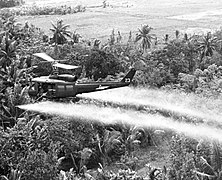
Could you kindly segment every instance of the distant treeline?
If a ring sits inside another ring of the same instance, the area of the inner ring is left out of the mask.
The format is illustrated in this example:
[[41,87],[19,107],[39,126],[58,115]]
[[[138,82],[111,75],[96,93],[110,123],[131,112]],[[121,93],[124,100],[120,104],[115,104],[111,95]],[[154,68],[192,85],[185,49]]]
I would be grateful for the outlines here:
[[3,8],[12,7],[17,6],[23,4],[24,4],[24,0],[0,0],[0,9]]

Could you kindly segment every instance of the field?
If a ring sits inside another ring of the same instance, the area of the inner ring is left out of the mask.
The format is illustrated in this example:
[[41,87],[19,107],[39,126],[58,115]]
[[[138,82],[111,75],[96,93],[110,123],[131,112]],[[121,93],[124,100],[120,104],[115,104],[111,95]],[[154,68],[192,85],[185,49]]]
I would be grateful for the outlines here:
[[123,36],[128,36],[129,31],[136,33],[138,28],[140,28],[142,24],[148,24],[154,28],[152,32],[161,38],[166,34],[174,35],[175,30],[185,31],[189,34],[206,32],[220,28],[222,21],[222,2],[219,0],[210,0],[212,1],[204,0],[184,0],[180,1],[174,0],[144,0],[140,1],[132,0],[128,0],[122,1],[118,0],[114,1],[115,0],[106,1],[110,6],[106,8],[101,7],[103,1],[99,0],[87,1],[85,0],[72,2],[71,0],[61,1],[53,2],[55,1],[45,1],[41,0],[39,1],[31,0],[29,3],[31,6],[34,1],[38,6],[53,5],[66,5],[75,6],[79,4],[87,7],[86,12],[69,15],[58,16],[56,15],[50,16],[26,17],[22,17],[18,20],[23,23],[27,21],[41,28],[45,31],[49,33],[49,29],[51,26],[51,21],[56,21],[57,18],[62,18],[65,23],[69,24],[72,30],[75,30],[87,39],[97,38],[103,40],[107,40],[113,28],[114,29],[120,31]]

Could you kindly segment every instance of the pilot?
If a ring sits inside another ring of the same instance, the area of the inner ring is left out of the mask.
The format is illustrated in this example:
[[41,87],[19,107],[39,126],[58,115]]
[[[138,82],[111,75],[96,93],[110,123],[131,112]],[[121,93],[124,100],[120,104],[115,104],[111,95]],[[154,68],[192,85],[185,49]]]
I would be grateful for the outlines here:
[[53,75],[58,76],[59,72],[58,74],[58,71],[54,71],[53,74]]
[[48,88],[48,86],[45,82],[44,84],[43,82],[42,87],[44,93],[47,92]]
[[59,73],[58,68],[54,66],[53,65],[52,75],[53,77],[57,77]]
[[77,81],[79,77],[78,74],[75,73],[75,70],[72,74],[73,78],[72,78],[74,83],[75,82]]
[[58,71],[53,71],[49,76],[49,78],[54,79],[58,78],[58,73],[59,75]]
[[73,80],[75,83],[78,79],[78,78],[75,74]]
[[43,93],[42,84],[43,83],[39,83],[38,88],[38,90],[39,94]]

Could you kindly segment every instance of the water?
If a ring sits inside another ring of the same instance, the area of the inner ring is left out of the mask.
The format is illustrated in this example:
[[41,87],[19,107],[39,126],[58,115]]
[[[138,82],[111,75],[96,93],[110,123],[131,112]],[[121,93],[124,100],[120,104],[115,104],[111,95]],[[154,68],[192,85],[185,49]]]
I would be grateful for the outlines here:
[[121,104],[125,104],[147,106],[151,107],[155,109],[163,110],[175,113],[182,116],[187,116],[199,118],[204,120],[207,122],[213,122],[222,123],[222,113],[221,109],[222,105],[222,99],[212,99],[201,97],[199,97],[194,94],[184,94],[177,92],[170,92],[158,90],[143,89],[126,87],[122,88],[104,91],[85,94],[79,95],[79,97],[104,101],[112,102]]
[[185,134],[187,136],[194,138],[204,138],[208,140],[213,140],[222,141],[221,136],[222,138],[222,130],[204,125],[196,125],[180,122],[176,122],[170,118],[166,118],[157,114],[155,115],[147,114],[136,111],[119,109],[111,108],[103,108],[93,105],[87,105],[69,104],[50,102],[43,102],[39,103],[19,106],[19,108],[26,110],[32,111],[65,117],[69,117],[76,118],[83,120],[97,121],[110,124],[111,123],[119,122],[127,124],[134,125],[142,127],[151,127],[163,129],[173,130],[173,131]]

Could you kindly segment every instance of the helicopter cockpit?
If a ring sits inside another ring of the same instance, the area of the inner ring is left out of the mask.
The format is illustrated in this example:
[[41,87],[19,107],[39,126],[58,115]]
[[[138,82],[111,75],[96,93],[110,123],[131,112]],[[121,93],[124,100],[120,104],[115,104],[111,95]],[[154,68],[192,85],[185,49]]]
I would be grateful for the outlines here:
[[34,96],[40,96],[45,93],[52,92],[56,91],[55,90],[55,84],[51,84],[38,82],[33,82],[29,88],[28,93],[29,95],[33,97]]

